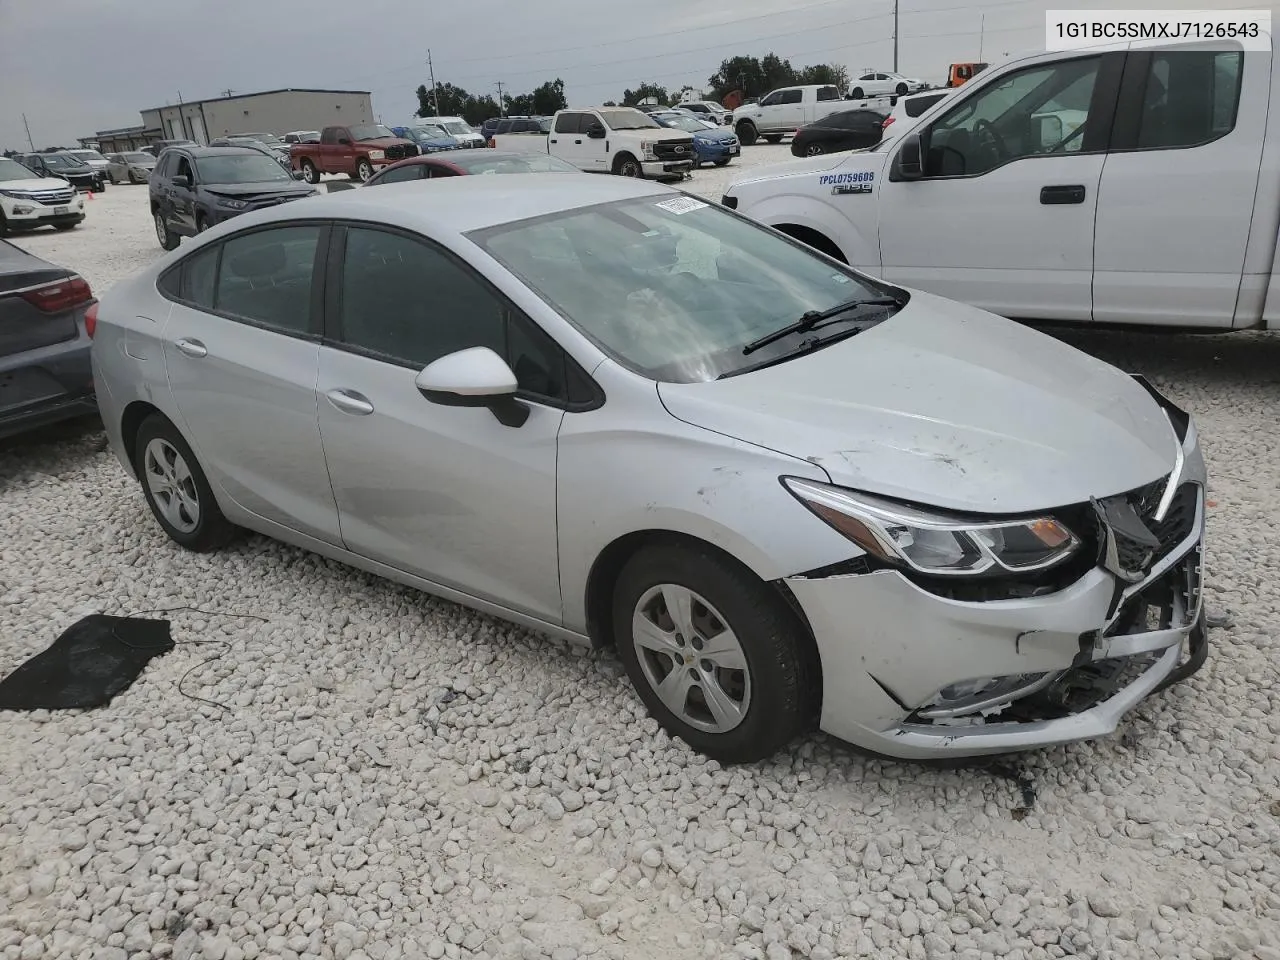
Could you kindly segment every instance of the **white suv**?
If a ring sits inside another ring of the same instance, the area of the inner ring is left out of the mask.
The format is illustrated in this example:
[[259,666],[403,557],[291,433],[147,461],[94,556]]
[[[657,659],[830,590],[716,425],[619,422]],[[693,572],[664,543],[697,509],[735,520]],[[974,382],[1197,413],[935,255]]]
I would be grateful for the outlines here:
[[889,95],[901,96],[924,89],[928,86],[927,82],[918,79],[908,78],[896,73],[873,72],[865,74],[850,83],[850,99],[862,99],[866,97]]
[[84,197],[65,179],[40,177],[15,160],[0,156],[0,238],[14,229],[27,229],[50,225],[59,230],[69,230],[84,220]]

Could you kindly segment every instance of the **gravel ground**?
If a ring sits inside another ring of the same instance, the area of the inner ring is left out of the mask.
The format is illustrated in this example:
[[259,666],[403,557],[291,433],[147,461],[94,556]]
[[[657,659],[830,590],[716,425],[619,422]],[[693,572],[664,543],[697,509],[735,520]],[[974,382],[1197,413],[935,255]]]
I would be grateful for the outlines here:
[[[1196,678],[1143,704],[1114,739],[1030,754],[990,768],[943,769],[865,759],[819,736],[768,763],[725,770],[669,740],[643,712],[612,654],[579,655],[541,637],[257,537],[213,557],[187,554],[166,540],[91,423],[0,448],[0,674],[46,646],[60,630],[87,612],[127,613],[190,605],[204,612],[172,612],[176,646],[105,710],[7,715],[0,757],[0,958],[96,958],[545,958],[990,958],[1103,957],[1280,958],[1280,726],[1276,638],[1280,633],[1280,337],[1171,337],[1071,331],[1066,340],[1147,375],[1197,415],[1211,472],[1207,599],[1233,625],[1213,631],[1211,660]],[[119,187],[96,199],[81,230],[24,237],[22,245],[80,270],[100,290],[158,255],[141,188]],[[699,174],[692,187],[717,197],[732,169]],[[751,148],[746,161],[785,156],[785,148]]]

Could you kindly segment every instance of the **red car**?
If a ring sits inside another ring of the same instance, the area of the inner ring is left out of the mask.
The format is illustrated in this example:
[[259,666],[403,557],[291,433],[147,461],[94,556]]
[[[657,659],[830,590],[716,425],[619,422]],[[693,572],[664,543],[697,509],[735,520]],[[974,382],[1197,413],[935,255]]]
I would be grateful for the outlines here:
[[388,183],[457,176],[474,175],[540,173],[580,173],[579,168],[548,154],[508,152],[489,149],[472,151],[455,151],[411,157],[388,166],[377,173],[365,183],[365,187]]

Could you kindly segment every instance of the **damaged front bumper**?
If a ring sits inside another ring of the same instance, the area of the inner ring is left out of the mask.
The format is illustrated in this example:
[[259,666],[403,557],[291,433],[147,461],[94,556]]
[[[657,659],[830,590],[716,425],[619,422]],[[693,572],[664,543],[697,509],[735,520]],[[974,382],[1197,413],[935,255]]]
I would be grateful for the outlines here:
[[1205,473],[1193,426],[1189,422],[1181,439],[1183,456],[1173,477],[1180,515],[1176,543],[1169,543],[1135,583],[1119,577],[1099,563],[1062,589],[1017,599],[959,600],[919,585],[897,570],[791,577],[785,581],[809,621],[822,658],[823,696],[820,725],[825,732],[881,755],[919,759],[974,756],[1038,748],[1108,735],[1142,699],[1197,670],[1207,655],[1202,598]]

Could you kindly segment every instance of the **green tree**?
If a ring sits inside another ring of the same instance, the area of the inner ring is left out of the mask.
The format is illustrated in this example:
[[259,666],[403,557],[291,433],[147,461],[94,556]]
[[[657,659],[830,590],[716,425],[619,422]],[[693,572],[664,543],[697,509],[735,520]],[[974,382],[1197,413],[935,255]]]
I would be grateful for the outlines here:
[[463,116],[469,100],[474,100],[465,90],[446,82],[438,84],[434,93],[426,84],[420,85],[416,92],[419,103],[417,116],[424,117],[436,115],[447,116]]
[[636,106],[650,97],[654,97],[662,104],[668,104],[670,100],[668,89],[655,83],[643,82],[634,90],[624,90],[622,103],[626,106]]
[[534,96],[530,94],[523,94],[514,96],[504,95],[505,113],[512,116],[529,116],[534,115],[538,112],[534,109]]
[[497,102],[490,94],[478,97],[469,96],[460,114],[469,124],[478,126],[488,119],[500,116],[502,111]]
[[565,96],[565,86],[563,80],[556,78],[555,80],[546,82],[534,89],[531,95],[532,99],[532,115],[549,116],[560,110],[567,109],[567,100]]
[[849,78],[847,68],[833,64],[818,64],[806,67],[799,71],[798,82],[805,84],[812,84],[835,85],[842,93],[847,89]]
[[789,61],[771,52],[762,59],[743,55],[732,57],[722,61],[719,69],[709,79],[709,84],[714,91],[715,99],[721,100],[730,92],[741,89],[746,97],[759,97],[775,88],[799,82],[799,76]]

